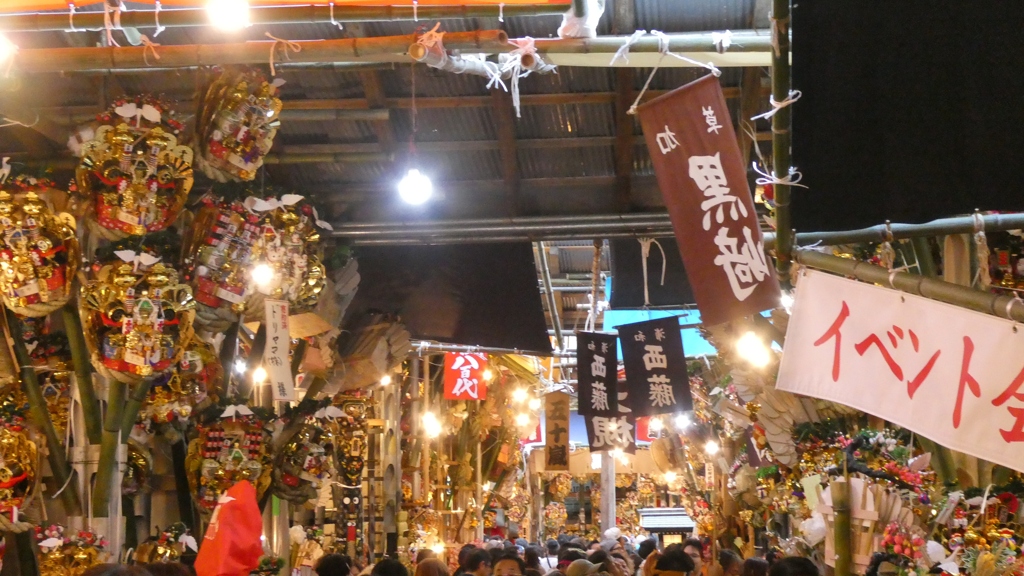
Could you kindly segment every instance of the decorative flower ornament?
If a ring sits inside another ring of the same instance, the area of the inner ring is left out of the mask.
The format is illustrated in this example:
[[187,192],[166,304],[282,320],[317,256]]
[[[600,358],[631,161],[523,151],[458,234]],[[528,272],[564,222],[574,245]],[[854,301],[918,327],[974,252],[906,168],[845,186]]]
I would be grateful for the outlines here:
[[220,182],[253,180],[271,147],[278,128],[282,101],[275,95],[283,81],[268,82],[261,73],[253,69],[225,69],[220,72],[207,87],[197,113],[196,138],[197,164],[207,177]]
[[109,111],[98,118],[99,126],[81,148],[81,160],[76,172],[76,191],[80,214],[91,206],[95,219],[87,221],[91,230],[109,241],[164,230],[176,219],[193,184],[193,150],[177,141],[183,126],[172,118],[173,114],[164,103],[147,96],[118,100]]
[[21,316],[38,317],[44,316],[62,307],[70,298],[79,258],[79,247],[75,232],[75,219],[66,213],[57,214],[44,198],[52,197],[53,184],[47,180],[24,177],[6,179],[0,174],[0,292],[4,305]]

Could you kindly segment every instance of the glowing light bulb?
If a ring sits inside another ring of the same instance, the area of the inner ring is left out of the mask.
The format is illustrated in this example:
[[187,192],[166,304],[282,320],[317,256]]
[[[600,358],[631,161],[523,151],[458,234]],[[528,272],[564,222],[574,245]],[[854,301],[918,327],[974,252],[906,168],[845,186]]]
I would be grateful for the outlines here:
[[531,398],[528,403],[529,408],[534,411],[539,410],[541,406],[541,400],[538,398]]
[[445,545],[443,543],[437,544],[431,547],[432,551],[439,556],[443,555],[445,551]]
[[652,418],[649,422],[649,430],[655,432],[660,432],[664,427],[664,422],[659,418]]
[[767,365],[771,360],[771,354],[769,349],[757,335],[753,331],[748,331],[739,338],[736,343],[736,349],[739,355],[752,365],[759,368]]
[[261,384],[266,381],[267,377],[267,372],[262,366],[258,366],[253,372],[252,377],[254,384]]
[[424,431],[428,438],[436,438],[441,435],[442,427],[441,423],[435,414],[431,412],[427,412],[423,417],[422,420]]
[[483,377],[485,381],[489,381],[493,379],[494,375],[492,370],[490,369],[485,369],[483,373]]
[[524,427],[529,424],[530,418],[528,414],[524,413],[520,413],[516,415],[515,420],[517,426]]
[[667,484],[671,484],[675,482],[677,479],[677,475],[675,472],[669,471],[664,474],[664,478]]
[[240,359],[236,359],[234,364],[234,368],[235,372],[239,374],[243,374],[246,370],[247,366],[244,360]]
[[380,382],[381,386],[387,386],[391,384],[392,380],[391,376],[386,374],[381,377]]
[[708,441],[705,445],[705,451],[707,455],[713,456],[719,452],[720,448],[717,442],[713,441]]
[[257,265],[251,270],[250,275],[255,284],[260,287],[267,287],[272,282],[274,275],[274,270],[269,265],[262,263]]
[[795,301],[795,300],[792,294],[787,292],[783,292],[780,299],[780,304],[787,312],[791,312],[792,307]]
[[207,4],[207,11],[211,24],[218,29],[228,31],[236,31],[251,25],[249,15],[249,5],[248,0],[210,0]]
[[417,169],[410,169],[398,184],[398,189],[400,197],[407,203],[414,205],[421,205],[431,198],[433,191],[431,179]]
[[4,35],[0,33],[0,64],[5,63],[14,57],[19,48]]
[[610,450],[610,455],[615,458],[619,458],[623,453],[622,449],[618,448],[617,448]]
[[677,429],[681,431],[686,429],[691,423],[690,418],[685,414],[681,414],[676,417],[674,423]]
[[512,396],[513,401],[517,403],[521,403],[527,400],[528,394],[527,390],[524,388],[518,388],[513,391]]

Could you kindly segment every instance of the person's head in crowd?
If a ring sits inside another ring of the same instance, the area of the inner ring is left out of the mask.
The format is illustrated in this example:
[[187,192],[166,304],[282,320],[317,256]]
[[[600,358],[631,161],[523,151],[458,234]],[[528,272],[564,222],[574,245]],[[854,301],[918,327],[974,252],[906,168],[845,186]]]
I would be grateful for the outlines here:
[[525,564],[519,556],[513,553],[509,553],[499,558],[493,565],[493,576],[523,576],[525,572],[526,568]]
[[557,536],[556,540],[560,545],[564,545],[570,542],[571,538],[568,534],[564,533],[561,533]]
[[769,567],[768,576],[820,576],[817,566],[811,560],[801,557],[786,557],[778,560]]
[[546,543],[547,556],[557,556],[560,545],[558,541],[554,539],[548,539]]
[[469,557],[472,552],[478,549],[474,544],[464,544],[460,549],[458,556],[458,566],[460,571],[463,571],[465,569],[466,563]]
[[660,572],[693,572],[695,569],[695,565],[690,555],[685,552],[684,547],[679,545],[672,545],[665,548],[665,550],[656,557],[656,561],[652,573],[656,575]]
[[520,537],[515,539],[514,542],[517,546],[521,546],[525,549],[531,544],[524,538]]
[[640,558],[644,561],[650,554],[650,553],[657,549],[657,542],[652,538],[642,540],[639,544],[637,552]]
[[564,572],[571,563],[577,560],[588,558],[585,552],[576,548],[569,547],[571,548],[563,548],[558,555],[558,567],[560,571]]
[[625,575],[630,576],[635,574],[636,565],[631,557],[621,547],[610,552],[610,556],[615,565],[620,568]]
[[691,559],[695,565],[694,570],[698,573],[701,571],[703,563],[703,543],[698,538],[689,538],[684,541],[682,545],[683,550]]
[[404,565],[399,560],[392,558],[385,558],[374,565],[371,572],[371,576],[409,576],[408,571]]
[[449,570],[447,564],[435,557],[430,557],[416,563],[415,576],[449,576]]
[[604,531],[603,535],[603,539],[608,540],[614,540],[618,541],[623,535],[621,530],[617,527],[613,527]]
[[743,568],[743,559],[734,550],[725,549],[720,551],[719,556],[719,564],[721,565],[723,576],[740,576]]
[[[340,554],[333,553],[322,556],[316,565],[315,571],[318,576],[349,576],[352,569],[352,562],[350,558]],[[153,576],[160,576],[155,574]]]
[[599,541],[595,540],[591,540],[588,544],[587,550],[593,552],[601,549],[601,544]]
[[741,572],[742,576],[767,576],[768,571],[770,566],[767,560],[760,558],[749,558],[744,561]]
[[644,560],[638,554],[634,553],[629,553],[629,557],[631,561],[634,568],[634,572],[640,568]]
[[574,561],[566,568],[565,572],[566,576],[588,576],[596,573],[600,570],[600,566],[585,559],[579,559]]
[[437,555],[432,549],[424,547],[419,549],[416,554],[415,563],[417,565],[421,562],[425,560],[433,558],[437,558]]
[[490,576],[493,563],[490,551],[477,549],[473,551],[468,558],[465,567],[467,573],[471,573],[475,576]]
[[540,548],[536,546],[526,546],[524,554],[524,560],[527,568],[540,569],[540,558],[543,554]]
[[514,550],[516,545],[513,541],[509,540],[504,540],[502,544],[503,544],[503,548],[507,551],[510,550]]
[[152,576],[150,572],[141,566],[137,565],[107,564],[100,564],[90,568],[83,573],[82,576]]
[[610,555],[604,550],[599,549],[592,552],[586,557],[587,561],[600,567],[600,571],[607,572],[611,572],[611,562]]
[[783,554],[777,549],[773,548],[765,554],[765,560],[768,562],[769,566],[773,565],[775,562],[783,557]]
[[[192,576],[192,572],[190,571],[189,567],[182,563],[178,562],[161,562],[157,563],[145,564],[141,566],[152,576]],[[341,576],[348,576],[347,572]]]
[[[494,563],[508,552],[500,545],[499,546],[488,550],[489,554],[491,558],[491,562],[492,568]],[[514,550],[511,552],[514,553]]]

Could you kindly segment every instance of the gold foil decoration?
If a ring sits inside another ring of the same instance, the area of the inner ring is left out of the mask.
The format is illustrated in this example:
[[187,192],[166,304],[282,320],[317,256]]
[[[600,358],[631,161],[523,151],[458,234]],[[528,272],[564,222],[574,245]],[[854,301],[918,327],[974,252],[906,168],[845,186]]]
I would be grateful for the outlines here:
[[270,436],[262,421],[243,406],[230,406],[223,416],[214,424],[197,426],[198,436],[190,443],[186,461],[186,470],[193,499],[202,515],[208,518],[217,506],[219,497],[236,482],[247,479],[256,489],[258,499],[262,497],[271,484],[272,458],[270,452]]

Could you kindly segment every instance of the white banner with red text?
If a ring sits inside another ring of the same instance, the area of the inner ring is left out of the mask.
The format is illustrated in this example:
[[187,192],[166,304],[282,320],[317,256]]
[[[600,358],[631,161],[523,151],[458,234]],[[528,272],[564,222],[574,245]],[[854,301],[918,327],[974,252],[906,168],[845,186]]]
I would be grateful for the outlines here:
[[1024,325],[910,294],[806,269],[800,276],[777,382],[778,389],[841,403],[907,428],[944,446],[1018,470],[1024,470]]

